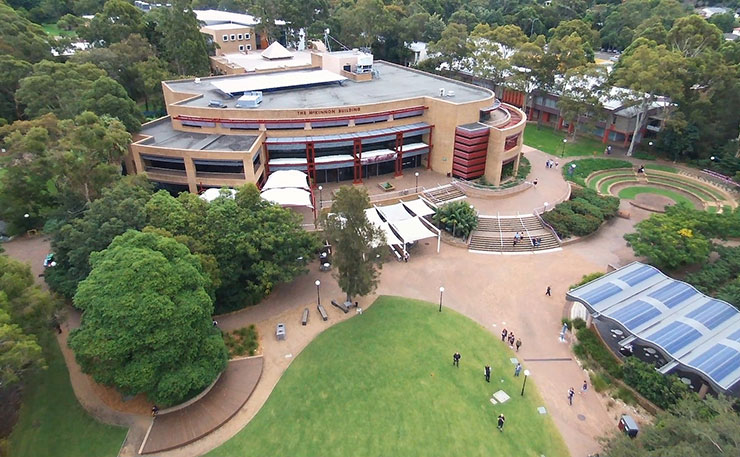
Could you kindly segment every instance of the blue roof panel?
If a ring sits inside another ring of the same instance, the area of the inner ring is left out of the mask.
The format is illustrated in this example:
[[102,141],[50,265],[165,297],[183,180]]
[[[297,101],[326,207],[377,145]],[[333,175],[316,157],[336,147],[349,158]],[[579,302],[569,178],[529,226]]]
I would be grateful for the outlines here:
[[732,348],[722,344],[716,344],[699,356],[690,362],[690,365],[702,370],[713,378],[719,381],[740,367],[740,352]]
[[656,269],[648,265],[643,265],[636,269],[617,278],[625,282],[631,286],[634,286],[639,283],[659,273]]
[[702,335],[698,330],[680,321],[674,321],[651,335],[646,337],[647,340],[652,341],[660,346],[670,353],[673,353],[692,343]]
[[642,300],[638,300],[620,309],[614,313],[610,314],[610,317],[619,321],[627,328],[631,330],[645,323],[661,314],[660,310],[659,310],[652,305]]
[[592,306],[612,296],[613,295],[622,291],[622,288],[614,284],[610,283],[606,283],[584,294],[581,298],[586,301]]
[[663,302],[667,308],[671,308],[693,296],[698,296],[699,294],[691,287],[686,284],[679,282],[672,282],[667,285],[662,287],[647,296]]
[[686,316],[700,322],[708,328],[712,330],[724,322],[737,314],[737,309],[724,302],[717,300],[710,300],[705,304],[689,313]]

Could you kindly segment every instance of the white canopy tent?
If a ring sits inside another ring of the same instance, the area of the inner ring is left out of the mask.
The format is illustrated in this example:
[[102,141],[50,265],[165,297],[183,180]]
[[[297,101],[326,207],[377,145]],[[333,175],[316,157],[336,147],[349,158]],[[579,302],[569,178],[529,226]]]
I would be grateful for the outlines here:
[[[203,200],[209,203],[220,197],[222,189],[218,188],[209,188],[202,193],[199,197]],[[227,189],[228,194],[226,196],[233,199],[236,194],[236,190],[232,189]]]
[[275,171],[270,174],[262,189],[263,192],[268,190],[286,188],[292,188],[305,189],[306,191],[310,190],[308,183],[308,178],[307,174],[297,170],[278,170],[280,171]]
[[295,188],[280,188],[263,191],[260,196],[265,200],[284,206],[292,206],[313,208],[313,206],[310,192],[303,189]]
[[387,222],[392,223],[409,219],[413,217],[406,209],[402,202],[396,204],[387,206],[377,207],[376,208]]
[[404,253],[406,243],[410,243],[416,241],[429,238],[438,237],[437,253],[440,249],[441,237],[441,232],[437,229],[427,223],[423,222],[421,218],[417,217],[395,222],[391,224],[393,228],[397,232],[404,243]]
[[434,214],[435,210],[430,207],[421,197],[415,200],[402,202],[404,206],[418,217],[422,217]]
[[389,224],[385,222],[383,222],[375,208],[369,208],[365,210],[365,212],[367,218],[370,223],[379,228],[385,233],[386,240],[386,244],[391,245],[401,245],[402,242],[396,235],[392,230]]

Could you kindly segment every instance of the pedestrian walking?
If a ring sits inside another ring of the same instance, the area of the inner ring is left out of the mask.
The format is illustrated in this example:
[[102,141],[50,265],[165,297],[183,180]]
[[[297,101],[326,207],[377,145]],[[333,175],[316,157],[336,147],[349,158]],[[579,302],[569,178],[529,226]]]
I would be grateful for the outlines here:
[[212,322],[213,326],[216,327],[218,326],[218,322],[214,319]]
[[586,380],[584,380],[583,383],[581,391],[581,394],[585,393],[588,389],[588,385]]
[[571,407],[573,403],[573,399],[575,392],[575,391],[573,387],[571,387],[568,392],[568,396],[569,404]]
[[516,345],[515,343],[516,348],[516,352],[518,352],[520,347],[521,347],[522,343],[521,339],[520,338],[516,340]]
[[485,381],[490,383],[491,370],[491,368],[489,365],[485,365],[484,370]]
[[152,406],[152,417],[156,417],[158,413],[159,409],[157,405],[156,404]]
[[506,340],[507,334],[508,332],[506,328],[505,327],[502,331],[501,336],[501,340],[502,342]]
[[538,180],[536,177],[533,181],[534,186],[537,186],[538,182]]
[[551,296],[551,287],[549,286],[548,285],[546,291],[545,295],[547,296]]
[[509,335],[508,341],[511,348],[513,349],[515,341],[515,337],[512,331]]
[[517,377],[520,375],[521,369],[521,364],[519,363],[518,362],[515,368],[514,376]]
[[504,414],[499,414],[497,423],[498,423],[497,427],[500,432],[503,432],[504,425],[506,420]]
[[458,352],[455,352],[453,355],[453,365],[457,367],[459,367],[459,363],[461,356],[462,355]]

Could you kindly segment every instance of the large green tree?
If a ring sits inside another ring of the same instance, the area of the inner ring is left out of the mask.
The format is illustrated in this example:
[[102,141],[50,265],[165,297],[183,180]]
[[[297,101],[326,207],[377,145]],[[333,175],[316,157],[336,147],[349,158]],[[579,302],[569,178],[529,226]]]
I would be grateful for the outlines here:
[[52,234],[52,247],[57,265],[46,270],[45,279],[52,289],[70,299],[76,293],[78,283],[86,278],[90,272],[89,258],[92,253],[107,248],[114,238],[131,229],[143,229],[147,224],[144,208],[152,193],[151,185],[145,176],[138,175],[125,177],[109,188],[103,190],[101,197],[93,202],[81,216],[73,219]]
[[16,58],[8,54],[0,55],[0,118],[10,122],[14,121],[20,117],[16,103],[15,96],[15,91],[18,89],[20,80],[24,78],[30,74],[32,70],[32,65],[27,61]]
[[710,396],[703,400],[690,396],[677,403],[670,411],[659,413],[653,424],[645,424],[636,438],[632,439],[617,431],[605,444],[604,455],[608,457],[631,457],[635,456],[652,457],[672,456],[693,457],[722,457],[740,454],[740,445],[736,437],[740,434],[740,420],[735,399],[721,395],[717,398]]
[[79,35],[86,40],[96,46],[108,46],[121,41],[133,34],[141,34],[144,30],[143,12],[129,2],[122,0],[107,0],[102,11],[98,12],[86,27],[82,27],[77,30]]
[[72,62],[60,63],[44,61],[34,65],[32,74],[21,80],[16,95],[17,101],[23,105],[25,115],[29,117],[37,117],[51,112],[61,119],[70,119],[87,110],[92,111],[99,115],[107,115],[119,118],[129,131],[137,131],[140,127],[139,115],[135,102],[128,97],[124,88],[105,74],[105,71],[90,63],[78,64]]
[[29,21],[4,2],[0,2],[0,54],[5,54],[34,63],[51,57],[50,45],[48,37],[40,26]]
[[120,179],[120,164],[131,137],[119,121],[107,116],[100,117],[90,112],[84,112],[73,119],[59,121],[52,113],[31,121],[17,121],[11,125],[0,128],[0,141],[5,149],[5,154],[0,157],[0,166],[7,169],[0,177],[0,216],[9,223],[12,232],[17,233],[40,227],[49,219],[64,219],[78,212],[90,202],[99,196],[103,188]]
[[363,296],[372,292],[377,286],[379,273],[386,250],[384,233],[368,221],[364,210],[370,206],[367,190],[361,187],[343,186],[338,191],[332,206],[332,213],[323,217],[322,222],[326,238],[333,247],[333,255],[334,275],[349,302],[356,296]]
[[200,26],[188,0],[174,0],[171,8],[158,8],[154,13],[155,27],[156,31],[161,37],[159,43],[161,56],[169,62],[174,72],[182,76],[199,76],[208,75],[210,71],[208,52],[204,36],[200,31]]
[[220,331],[211,325],[213,304],[205,289],[207,279],[198,260],[185,246],[171,238],[151,233],[129,231],[115,239],[108,248],[91,256],[92,272],[80,285],[75,296],[75,305],[84,311],[81,326],[70,335],[69,343],[83,371],[92,375],[96,382],[115,387],[125,394],[145,393],[151,401],[164,405],[173,405],[192,397],[209,385],[226,366],[227,352]]

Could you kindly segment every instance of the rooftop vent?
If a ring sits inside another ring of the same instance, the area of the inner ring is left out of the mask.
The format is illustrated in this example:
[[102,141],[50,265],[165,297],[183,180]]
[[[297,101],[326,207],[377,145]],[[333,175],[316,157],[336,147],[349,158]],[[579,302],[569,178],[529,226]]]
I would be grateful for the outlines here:
[[201,80],[200,78],[195,78],[194,83],[196,84],[200,84]]
[[445,97],[446,92],[444,88],[440,88],[439,91],[440,98],[441,97]]
[[453,97],[455,96],[455,92],[451,90],[447,92],[447,97]]

